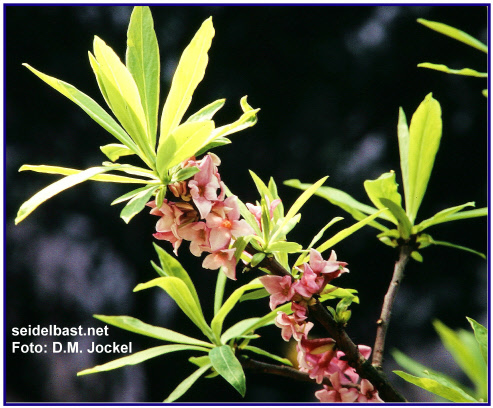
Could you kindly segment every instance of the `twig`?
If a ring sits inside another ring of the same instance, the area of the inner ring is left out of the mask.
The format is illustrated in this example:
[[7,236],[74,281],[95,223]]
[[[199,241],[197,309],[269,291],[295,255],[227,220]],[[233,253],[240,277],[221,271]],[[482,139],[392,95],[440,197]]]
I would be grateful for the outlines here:
[[390,320],[392,308],[401,282],[404,276],[405,267],[410,257],[412,251],[412,247],[408,245],[401,245],[400,250],[399,259],[396,261],[392,279],[387,292],[385,296],[380,317],[377,323],[378,327],[377,328],[376,338],[373,350],[373,357],[372,364],[377,370],[382,371],[383,358],[386,334]]

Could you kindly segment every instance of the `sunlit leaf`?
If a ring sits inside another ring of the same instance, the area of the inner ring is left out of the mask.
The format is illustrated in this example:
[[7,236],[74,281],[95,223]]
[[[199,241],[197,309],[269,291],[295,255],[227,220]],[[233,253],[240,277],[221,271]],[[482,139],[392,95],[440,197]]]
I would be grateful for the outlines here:
[[[398,186],[395,180],[395,173],[392,171],[382,174],[377,180],[366,180],[364,183],[364,187],[372,203],[379,209],[387,208],[388,207],[381,202],[380,198],[385,198],[393,202],[397,206],[401,207],[401,195],[397,192]],[[392,223],[399,224],[394,214],[389,209],[385,211]]]
[[406,209],[410,207],[409,178],[409,131],[406,116],[401,106],[399,109],[399,116],[397,129],[399,149],[401,173],[402,177],[405,200]]
[[210,339],[212,339],[212,331],[205,321],[201,307],[197,303],[184,281],[179,278],[172,276],[174,277],[162,277],[156,278],[148,282],[138,285],[134,288],[134,292],[158,286],[164,290],[170,295],[180,308],[195,325]]
[[160,78],[160,63],[159,50],[153,20],[149,7],[135,6],[131,16],[127,34],[127,40],[126,63],[128,69],[136,83],[145,117],[147,126],[147,134],[153,150],[156,143],[157,120],[159,100]]
[[175,389],[163,402],[170,403],[175,401],[179,398],[199,379],[205,372],[211,368],[211,364],[206,364],[197,370],[178,385]]
[[409,151],[409,184],[410,206],[405,209],[411,222],[413,224],[425,193],[440,143],[442,131],[441,109],[439,104],[429,93],[418,107],[411,120],[409,131],[410,132]]
[[115,165],[115,167],[107,166],[109,167],[93,167],[75,174],[69,175],[51,184],[40,191],[30,198],[30,199],[23,203],[18,211],[17,216],[14,223],[17,224],[23,220],[40,205],[52,197],[67,189],[83,182],[99,174],[113,170],[119,166]]
[[132,155],[135,154],[133,151],[126,146],[121,144],[107,144],[109,145],[101,146],[100,148],[103,153],[112,161],[115,162],[119,158],[122,156]]
[[454,39],[462,42],[477,49],[486,53],[488,52],[488,47],[484,44],[478,40],[466,33],[460,30],[445,24],[438,22],[431,21],[420,18],[417,21],[422,24],[433,30],[450,37]]
[[401,371],[392,371],[405,380],[415,385],[453,402],[479,402],[461,389],[454,386],[444,381],[438,382],[437,380],[428,378],[420,378]]
[[206,342],[201,340],[190,337],[162,327],[155,326],[145,323],[138,319],[128,316],[116,316],[94,315],[95,318],[106,323],[125,330],[150,337],[175,343],[186,344],[207,347],[212,347],[212,344]]
[[484,259],[486,259],[486,255],[480,252],[474,250],[467,247],[451,243],[445,241],[441,241],[433,240],[433,244],[449,247],[461,250],[472,253],[479,256]]
[[471,318],[466,317],[470,324],[473,329],[475,337],[477,341],[480,348],[481,353],[486,364],[487,363],[488,357],[488,329]]
[[285,358],[276,355],[254,346],[248,345],[241,348],[244,350],[250,351],[257,354],[274,360],[288,366],[292,366],[293,365],[289,359]]
[[208,352],[209,348],[188,345],[176,344],[168,345],[153,347],[112,361],[104,364],[95,366],[95,367],[78,372],[76,376],[80,376],[100,372],[108,371],[130,365],[135,365],[155,357],[172,352],[186,350],[195,350]]
[[446,222],[459,220],[480,217],[489,215],[488,214],[488,210],[487,206],[482,208],[475,209],[473,210],[463,211],[452,214],[447,215],[443,221],[441,222]]
[[246,390],[246,378],[242,367],[231,348],[227,345],[216,347],[209,351],[209,355],[212,365],[217,372],[225,379],[239,392],[242,397],[244,397]]
[[207,105],[189,117],[184,123],[189,123],[196,122],[212,120],[212,119],[216,112],[224,106],[226,99],[219,99]]
[[298,252],[302,250],[302,246],[295,242],[277,241],[269,245],[266,251],[270,252],[274,252],[278,251],[288,253],[293,253]]
[[395,203],[395,202],[385,198],[381,197],[380,200],[383,205],[387,207],[392,214],[396,219],[398,223],[398,229],[402,238],[407,240],[410,236],[412,231],[412,226],[409,219],[406,214],[403,208]]
[[439,64],[424,62],[426,63],[420,63],[416,66],[423,68],[433,69],[434,70],[451,74],[476,77],[485,78],[489,75],[485,72],[479,72],[475,70],[469,68],[457,69],[452,69],[443,64]]
[[210,47],[214,33],[212,18],[208,18],[202,25],[182,54],[173,78],[171,87],[162,112],[161,119],[159,147],[164,142],[179,125],[191,101],[194,91],[203,78],[208,61],[208,57],[207,53]]
[[152,186],[148,188],[141,191],[131,198],[129,202],[125,206],[120,213],[120,217],[127,223],[137,214],[143,210],[145,206],[158,188],[157,186]]
[[240,321],[236,323],[225,331],[224,332],[221,337],[221,343],[225,344],[230,340],[244,335],[249,333],[252,331],[251,328],[254,324],[258,322],[260,318],[254,317],[255,318],[250,318]]
[[437,213],[433,216],[421,222],[415,226],[415,232],[419,232],[433,225],[445,222],[450,221],[449,217],[465,208],[469,206],[475,206],[475,202],[469,202],[464,204],[446,209],[441,211]]

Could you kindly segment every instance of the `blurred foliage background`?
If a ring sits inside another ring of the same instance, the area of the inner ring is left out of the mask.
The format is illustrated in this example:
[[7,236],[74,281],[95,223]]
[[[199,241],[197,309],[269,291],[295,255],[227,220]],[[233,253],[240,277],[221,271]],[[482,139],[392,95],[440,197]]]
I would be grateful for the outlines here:
[[[367,202],[362,183],[392,169],[400,176],[396,128],[399,105],[409,118],[429,91],[441,103],[443,114],[443,137],[428,190],[418,216],[418,222],[444,208],[475,200],[478,207],[487,205],[488,170],[487,101],[480,92],[488,86],[484,79],[448,75],[415,67],[420,62],[442,63],[452,68],[467,67],[486,71],[485,54],[430,30],[415,21],[420,17],[456,27],[487,43],[487,6],[204,6],[190,6],[151,6],[162,57],[162,102],[179,57],[203,20],[212,15],[216,31],[206,76],[196,92],[189,113],[218,98],[227,97],[227,104],[216,117],[218,125],[235,120],[240,113],[239,100],[246,93],[252,106],[261,108],[257,125],[233,137],[233,144],[215,150],[222,159],[221,176],[231,190],[247,203],[258,199],[247,169],[253,169],[264,181],[273,175],[286,206],[291,204],[300,192],[280,184],[291,177],[309,183],[329,174],[327,184],[346,191],[362,202]],[[111,201],[129,189],[124,186],[87,182],[50,200],[18,226],[14,226],[15,215],[21,203],[57,177],[17,171],[23,163],[86,168],[106,160],[98,148],[114,139],[75,106],[20,65],[25,61],[45,73],[69,82],[104,105],[87,58],[94,35],[100,36],[123,58],[131,6],[5,6],[6,26],[6,164],[6,399],[10,402],[160,402],[194,369],[185,353],[161,357],[137,366],[79,378],[75,372],[111,360],[115,355],[71,354],[11,354],[12,340],[50,344],[54,341],[78,341],[81,347],[97,342],[132,342],[135,351],[161,343],[111,327],[109,338],[12,338],[11,327],[42,325],[101,327],[91,314],[125,314],[195,336],[196,331],[162,290],[132,294],[133,287],[156,276],[148,261],[157,259],[152,247],[155,217],[141,213],[127,227],[119,217],[120,206],[110,207]],[[424,264],[410,261],[389,329],[387,348],[395,347],[435,369],[460,375],[435,334],[431,322],[436,317],[452,328],[467,327],[466,315],[485,324],[487,309],[487,263],[474,255],[443,247],[424,249]],[[397,254],[375,238],[375,230],[367,227],[335,247],[339,259],[349,262],[350,274],[345,274],[337,284],[359,290],[362,305],[354,305],[348,332],[356,343],[373,346],[375,325]],[[245,401],[221,379],[200,380],[181,402],[316,402],[313,392],[319,387],[267,375],[248,375]],[[315,196],[304,206],[300,223],[290,237],[305,245],[332,216],[346,217],[328,231],[333,233],[353,222],[344,212]],[[487,252],[487,223],[484,218],[437,226],[432,236]],[[196,282],[206,315],[210,318],[216,271],[201,270],[201,261],[180,248],[180,260]],[[385,370],[411,401],[431,401],[431,395],[410,387],[390,372],[397,367],[388,354]],[[261,330],[263,347],[290,354],[276,327]],[[262,315],[268,310],[268,299],[242,304],[237,316]],[[253,278],[253,273],[238,278],[241,283]]]

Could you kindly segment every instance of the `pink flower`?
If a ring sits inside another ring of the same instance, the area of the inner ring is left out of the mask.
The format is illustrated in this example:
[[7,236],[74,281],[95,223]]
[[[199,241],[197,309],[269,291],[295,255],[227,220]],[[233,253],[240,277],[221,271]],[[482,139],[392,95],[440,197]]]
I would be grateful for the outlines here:
[[374,389],[374,387],[368,380],[364,379],[362,379],[360,386],[360,394],[358,398],[358,402],[385,402],[378,396],[378,391]]
[[174,250],[172,251],[177,255],[178,248],[179,248],[182,242],[182,239],[178,237],[171,231],[167,232],[157,232],[153,234],[154,238],[161,240],[169,241],[173,246]]
[[[349,366],[348,362],[344,359],[345,353],[341,351],[337,351],[336,357],[333,361],[333,365],[329,368],[329,372],[339,371],[341,373],[345,375],[341,377],[341,381],[346,383],[348,382],[357,383],[359,376],[353,368]],[[369,358],[371,354],[371,347],[364,345],[358,345],[359,351],[365,359]]]
[[204,251],[210,252],[209,237],[210,230],[209,229],[204,222],[195,222],[187,224],[179,229],[179,235],[186,240],[190,241],[190,252],[195,256],[199,257],[202,253]]
[[[246,203],[246,205],[249,210],[254,216],[256,220],[259,227],[261,227],[261,217],[262,213],[261,206],[254,205],[250,203]],[[269,209],[270,217],[271,220],[273,217],[273,213],[276,207],[281,203],[281,199],[275,199],[271,204],[266,196],[267,205]]]
[[291,304],[291,309],[293,312],[293,316],[295,320],[298,324],[302,322],[307,319],[307,306],[305,301],[295,302],[293,301]]
[[236,196],[232,196],[227,198],[224,202],[216,202],[212,208],[212,210],[206,217],[206,226],[211,229],[210,234],[210,240],[211,250],[214,251],[228,247],[232,238],[236,238],[254,233],[253,229],[248,224],[245,220],[240,220],[240,213]]
[[303,336],[306,337],[313,326],[313,322],[304,322],[300,324],[297,322],[293,316],[289,316],[283,312],[278,312],[277,316],[275,320],[275,325],[282,329],[281,336],[285,341],[289,341],[292,336],[295,340],[299,341]]
[[310,251],[310,260],[309,262],[310,266],[315,273],[324,275],[326,279],[326,283],[335,278],[341,275],[343,273],[350,271],[345,267],[348,263],[337,261],[336,253],[332,250],[330,257],[327,261],[323,260],[322,256],[319,252],[312,248]]
[[215,174],[217,172],[210,155],[208,155],[203,158],[198,166],[200,171],[194,175],[193,179],[188,184],[193,201],[199,211],[201,218],[205,218],[209,213],[212,207],[212,202],[218,200],[217,191],[221,186],[218,179]]
[[236,280],[236,258],[234,257],[235,249],[223,249],[210,253],[204,260],[202,266],[207,269],[211,269],[214,270],[223,267],[223,271],[227,277],[231,279]]
[[302,337],[297,346],[299,370],[309,373],[310,378],[314,378],[319,385],[321,383],[332,360],[336,354],[335,340],[331,338],[309,339]]
[[305,263],[303,266],[304,271],[301,279],[297,280],[294,285],[295,291],[302,296],[306,298],[311,298],[313,294],[320,292],[324,286],[324,278],[319,275],[313,271],[309,265]]
[[315,392],[315,396],[319,399],[320,402],[354,402],[359,398],[359,393],[357,389],[353,387],[349,388],[342,387],[340,382],[339,373],[334,373],[329,376],[332,386],[330,387],[324,384],[324,389]]
[[267,275],[259,278],[259,279],[264,286],[266,290],[270,293],[270,307],[272,311],[279,305],[287,302],[291,300],[294,294],[294,289],[292,283],[292,279],[290,275],[282,276]]

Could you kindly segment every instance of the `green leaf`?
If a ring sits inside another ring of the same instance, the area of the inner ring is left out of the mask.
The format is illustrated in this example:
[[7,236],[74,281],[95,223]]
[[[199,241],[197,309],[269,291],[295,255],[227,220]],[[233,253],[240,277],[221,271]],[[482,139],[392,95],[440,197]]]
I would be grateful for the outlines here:
[[155,357],[172,352],[184,350],[196,350],[208,352],[208,348],[186,345],[174,344],[172,345],[167,345],[154,347],[120,358],[104,364],[95,366],[95,367],[78,372],[76,376],[79,376],[101,372],[108,371],[130,365],[135,365]]
[[487,46],[478,40],[466,33],[460,30],[445,24],[438,22],[431,21],[420,18],[417,21],[422,24],[433,30],[450,37],[454,39],[462,42],[477,49],[486,53],[488,52]]
[[107,166],[109,167],[93,167],[75,174],[69,175],[49,185],[37,193],[28,200],[22,204],[18,212],[14,223],[17,224],[23,220],[40,205],[52,197],[67,189],[83,182],[99,174],[113,170],[118,166],[113,167]]
[[243,295],[240,299],[239,301],[241,302],[251,300],[255,300],[267,297],[270,295],[265,288],[257,290],[256,290]]
[[400,165],[401,169],[406,209],[410,206],[409,181],[409,131],[406,116],[401,106],[399,109],[399,116],[397,130],[399,147],[400,161]]
[[471,380],[475,384],[481,387],[481,385],[487,386],[486,382],[487,378],[487,369],[476,341],[473,334],[465,331],[461,331],[457,332],[449,328],[440,321],[436,320],[433,323],[435,329],[439,335],[443,344],[453,357],[456,362]]
[[381,197],[380,199],[381,203],[389,209],[393,216],[397,219],[398,225],[398,229],[401,237],[406,240],[410,237],[412,230],[412,225],[403,208],[392,201],[388,199]]
[[257,121],[257,114],[260,109],[254,109],[249,106],[246,102],[246,95],[241,100],[241,105],[244,112],[238,120],[230,124],[222,126],[214,130],[211,134],[209,138],[206,143],[210,143],[218,138],[226,136],[240,131],[255,125]]
[[[359,221],[365,218],[367,214],[373,214],[378,211],[377,209],[362,203],[356,200],[348,194],[340,190],[326,186],[322,186],[314,193],[346,211]],[[284,184],[288,186],[304,190],[310,188],[311,184],[302,183],[298,180],[293,179],[285,181]],[[372,221],[369,225],[382,231],[386,231],[389,229],[374,221]],[[384,219],[390,220],[388,216],[384,213],[379,216]]]
[[428,378],[422,378],[416,377],[401,371],[392,371],[396,374],[405,380],[415,385],[444,398],[453,402],[479,402],[469,395],[465,393],[462,389],[455,387],[447,383],[443,380],[439,382],[437,380]]
[[226,343],[230,340],[234,338],[238,338],[251,332],[252,332],[251,327],[258,322],[260,318],[256,317],[253,318],[249,318],[238,322],[226,330],[222,335],[220,340],[222,344]]
[[251,261],[250,260],[250,265],[253,267],[255,267],[266,258],[266,254],[262,252],[258,252],[253,255]]
[[467,247],[462,246],[443,241],[432,240],[432,244],[450,247],[472,253],[477,255],[484,259],[486,259],[486,255],[480,252],[474,250]]
[[433,216],[419,223],[415,228],[416,232],[419,232],[433,225],[449,221],[448,217],[460,211],[464,208],[470,206],[475,206],[475,202],[469,202],[464,204],[446,209],[441,211],[437,213]]
[[[377,180],[366,180],[364,183],[364,187],[370,199],[377,208],[378,209],[385,209],[387,206],[382,203],[380,199],[385,198],[393,202],[396,206],[401,207],[401,197],[397,190],[398,186],[395,180],[395,173],[392,171],[382,174]],[[390,209],[385,211],[391,221],[396,224],[398,224],[397,219]]]
[[471,318],[466,317],[470,324],[474,332],[475,337],[479,346],[481,353],[486,364],[488,359],[488,329]]
[[420,63],[416,66],[423,68],[433,69],[434,70],[451,74],[467,76],[478,77],[483,78],[487,78],[488,74],[485,72],[479,72],[475,70],[469,68],[457,69],[452,69],[443,64],[437,64],[425,62],[426,63]]
[[163,402],[170,403],[175,401],[179,398],[199,379],[205,372],[211,368],[211,364],[208,364],[201,367],[179,384],[175,389]]
[[213,141],[208,143],[204,146],[194,155],[199,156],[203,154],[216,147],[225,146],[223,145],[231,144],[230,140],[226,138],[219,137]]
[[157,170],[161,177],[165,177],[169,169],[194,155],[204,144],[205,139],[209,136],[214,126],[212,121],[186,123],[178,127],[162,142],[159,145],[157,156]]
[[210,47],[214,33],[212,18],[208,18],[202,25],[190,43],[183,52],[174,75],[171,87],[162,112],[161,119],[159,148],[179,125],[191,101],[194,91],[203,78],[208,61],[208,57],[207,53]]
[[71,85],[55,78],[42,73],[29,65],[24,63],[23,65],[45,82],[66,97],[83,109],[90,117],[122,143],[137,154],[141,155],[138,148],[129,136],[115,120],[98,104],[94,100]]
[[413,224],[425,193],[440,143],[442,131],[441,109],[439,104],[429,93],[425,98],[412,117],[409,130],[410,134],[409,153],[409,184],[410,206],[406,208],[407,215]]
[[172,182],[177,182],[190,179],[194,175],[200,171],[200,169],[196,167],[188,167],[180,169],[174,176],[173,175]]
[[380,210],[374,214],[367,217],[361,221],[358,222],[349,227],[342,230],[326,241],[323,244],[316,248],[317,251],[321,253],[326,250],[332,247],[336,244],[352,234],[361,228],[369,223],[381,214],[383,210]]
[[474,209],[475,210],[462,211],[454,214],[450,214],[446,216],[446,218],[441,222],[446,222],[459,220],[472,218],[486,216],[488,215],[488,210],[487,206],[482,208]]
[[199,122],[212,120],[212,119],[216,112],[224,106],[226,99],[221,99],[213,102],[207,105],[191,116],[187,119],[185,123]]
[[286,253],[294,253],[298,252],[302,250],[302,246],[299,244],[295,242],[278,241],[268,245],[270,246],[265,250],[269,252],[274,252],[278,251]]
[[150,337],[175,343],[187,344],[212,348],[212,344],[206,342],[198,339],[192,338],[168,329],[151,325],[143,322],[141,320],[128,316],[116,316],[94,315],[95,318],[106,323],[125,330]]
[[195,287],[189,275],[178,260],[155,243],[153,243],[154,248],[158,256],[160,261],[161,267],[166,276],[172,276],[176,277],[180,279],[185,283],[194,299],[198,307],[200,308],[200,304],[198,295]]
[[158,188],[158,186],[152,186],[134,195],[122,210],[120,216],[126,224],[137,214],[143,210],[145,206],[149,201],[152,196]]
[[157,122],[159,100],[160,78],[160,60],[158,44],[155,31],[152,16],[149,7],[136,6],[133,10],[128,28],[127,37],[126,65],[136,83],[147,125],[147,136],[152,149],[154,150],[156,142]]
[[262,356],[267,357],[283,364],[289,366],[293,366],[293,365],[289,359],[278,356],[274,354],[268,352],[260,348],[253,346],[249,345],[245,345],[247,346],[242,347],[242,350],[247,350]]
[[134,289],[135,292],[157,286],[166,291],[173,299],[189,319],[211,340],[213,339],[211,329],[206,322],[200,305],[196,303],[196,301],[184,281],[176,277],[158,277],[146,283],[137,285]]
[[402,367],[408,371],[412,374],[416,376],[427,376],[431,375],[440,376],[447,382],[455,387],[464,389],[462,390],[468,394],[472,394],[472,390],[469,390],[461,384],[452,378],[447,376],[442,373],[437,372],[425,366],[410,358],[403,353],[395,349],[391,353],[396,362]]
[[[18,171],[31,171],[48,174],[72,175],[81,173],[84,170],[80,170],[56,166],[38,165],[23,165]],[[148,184],[151,180],[146,180],[127,177],[115,175],[104,174],[100,174],[89,178],[88,180],[98,181],[103,182],[126,183],[141,184]],[[115,168],[114,170],[120,170]]]
[[251,282],[236,289],[224,303],[219,310],[215,315],[211,323],[211,328],[215,336],[219,339],[221,335],[222,328],[224,320],[229,313],[238,302],[245,291],[249,290],[262,288],[263,286],[258,279],[251,280]]
[[138,88],[130,72],[113,50],[101,39],[95,35],[94,42],[94,54],[97,65],[93,63],[92,67],[96,74],[99,83],[104,89],[104,93],[107,99],[108,104],[115,115],[126,130],[131,136],[146,158],[146,162],[152,169],[155,158],[154,148],[147,135],[147,123],[144,111],[142,106]]
[[126,146],[121,144],[107,144],[109,145],[101,146],[100,148],[103,153],[112,161],[114,162],[120,158],[122,156],[132,155],[135,154],[133,151]]
[[[128,200],[136,196],[136,195],[149,189],[149,186],[145,186],[131,191],[119,197],[112,202],[111,205],[114,205]],[[153,187],[156,188],[156,186]]]
[[243,398],[246,392],[246,378],[242,366],[234,354],[230,346],[224,345],[225,346],[216,347],[209,351],[209,355],[213,368],[240,393]]

